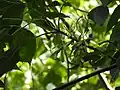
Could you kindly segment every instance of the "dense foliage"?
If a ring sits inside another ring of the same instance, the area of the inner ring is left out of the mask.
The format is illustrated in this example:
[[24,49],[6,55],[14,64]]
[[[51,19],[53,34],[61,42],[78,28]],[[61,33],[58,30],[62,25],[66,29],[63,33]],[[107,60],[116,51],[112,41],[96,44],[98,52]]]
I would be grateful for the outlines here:
[[120,21],[119,22],[120,14],[120,9],[119,0],[0,0],[0,78],[0,85],[1,89],[8,90],[70,90],[119,90],[120,86],[120,79],[119,75],[120,65]]

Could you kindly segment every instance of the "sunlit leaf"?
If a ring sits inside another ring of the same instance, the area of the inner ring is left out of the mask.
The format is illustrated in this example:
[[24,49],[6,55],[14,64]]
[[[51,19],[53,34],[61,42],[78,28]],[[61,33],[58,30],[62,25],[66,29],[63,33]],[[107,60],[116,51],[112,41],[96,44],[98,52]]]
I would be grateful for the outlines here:
[[[7,78],[7,86],[9,86],[10,90],[12,88],[19,87],[19,89],[22,89],[22,87],[24,84],[24,82],[25,78],[26,78],[24,73],[20,71],[16,70],[12,72],[10,72],[6,75],[10,76],[8,78],[12,80],[8,80]],[[11,82],[12,82],[12,83],[11,84]],[[5,82],[5,84],[6,84],[6,83]]]
[[[58,75],[51,69],[48,73],[46,77],[44,78],[43,83],[45,85],[49,84],[51,82],[56,85],[59,85],[61,81],[61,77]],[[53,78],[54,78],[54,79],[53,80]]]
[[69,2],[76,7],[79,7],[80,3],[80,0],[68,0],[68,2]]
[[54,66],[53,69],[55,73],[56,74],[60,76],[62,78],[63,76],[63,78],[67,76],[66,69],[61,63],[57,62]]

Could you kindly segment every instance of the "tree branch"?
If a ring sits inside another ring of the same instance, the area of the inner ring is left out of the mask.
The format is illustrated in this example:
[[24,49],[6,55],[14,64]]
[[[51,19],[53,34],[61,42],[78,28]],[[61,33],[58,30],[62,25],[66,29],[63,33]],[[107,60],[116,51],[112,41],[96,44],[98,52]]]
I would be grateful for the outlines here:
[[56,32],[60,33],[66,36],[74,41],[79,42],[77,39],[72,36],[70,36],[66,33],[57,29],[53,28]]
[[53,89],[54,90],[60,90],[65,88],[69,86],[77,83],[81,81],[89,78],[98,74],[112,69],[118,67],[116,66],[118,65],[114,64],[110,66],[96,71],[90,74],[88,74],[84,76],[74,80],[68,83],[64,84],[61,86],[57,88]]

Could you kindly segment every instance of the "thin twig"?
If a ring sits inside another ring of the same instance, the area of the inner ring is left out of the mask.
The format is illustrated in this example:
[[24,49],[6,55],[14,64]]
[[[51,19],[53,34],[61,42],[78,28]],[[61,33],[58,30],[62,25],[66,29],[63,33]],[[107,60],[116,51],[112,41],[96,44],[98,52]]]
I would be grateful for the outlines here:
[[106,89],[106,90],[110,90],[106,84],[101,74],[98,74],[99,78],[102,82],[104,86]]
[[70,72],[69,62],[67,54],[65,48],[64,50],[65,56],[66,56],[67,68],[67,82],[69,82]]
[[118,65],[114,64],[110,66],[96,71],[90,74],[88,74],[84,76],[74,80],[65,84],[64,84],[61,86],[54,89],[52,90],[60,90],[72,85],[73,85],[79,82],[89,78],[98,74],[112,69],[118,67],[116,66]]
[[59,32],[54,31],[52,32],[48,32],[41,34],[37,36],[36,37],[36,38],[44,35],[53,34],[57,34]]
[[54,28],[53,27],[54,30],[66,36],[74,41],[78,42],[80,40],[78,40],[72,36],[70,36],[66,33],[62,31],[58,30]]
[[28,23],[22,27],[20,27],[17,29],[16,30],[14,33],[11,34],[14,35],[19,31],[27,26],[33,22],[29,22],[31,23]]
[[81,12],[85,13],[89,13],[89,12],[82,10],[73,6],[72,5],[73,8]]

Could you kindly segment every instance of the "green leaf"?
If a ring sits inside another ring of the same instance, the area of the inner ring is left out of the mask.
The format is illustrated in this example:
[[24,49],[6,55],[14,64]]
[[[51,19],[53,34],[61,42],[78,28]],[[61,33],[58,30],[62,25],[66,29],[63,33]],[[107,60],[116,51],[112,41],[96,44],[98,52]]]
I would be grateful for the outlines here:
[[88,15],[88,18],[92,20],[97,24],[99,25],[103,25],[109,13],[108,7],[100,6],[99,6],[95,8],[90,11]]
[[23,15],[23,13],[25,6],[23,3],[12,3],[4,1],[5,2],[1,1],[0,0],[0,7],[3,2],[3,4],[6,4],[1,6],[3,6],[7,5],[8,3],[9,6],[5,8],[1,7],[0,12],[2,16],[2,18],[0,20],[0,25],[3,25],[1,26],[0,27],[1,27],[5,26],[3,27],[10,25],[20,25],[22,21]]
[[5,1],[1,0],[0,3],[0,12],[1,12],[7,8],[8,8],[11,3],[9,3]]
[[64,50],[61,50],[60,55],[60,59],[63,63],[65,60],[65,55]]
[[56,59],[60,59],[58,58],[57,57],[60,52],[60,49],[59,49],[57,50],[53,53],[52,52],[51,58],[55,60]]
[[37,43],[36,48],[35,58],[39,57],[39,56],[45,52],[47,50],[41,38],[39,37],[37,38],[36,39],[36,45]]
[[120,11],[119,13],[120,9],[120,5],[118,5],[115,9],[111,16],[107,26],[107,28],[106,32],[108,32],[116,23],[117,25],[118,20],[120,17]]
[[100,60],[100,57],[98,53],[92,52],[90,53],[89,53],[85,56],[82,58],[86,61],[91,61],[92,59],[93,62],[98,60],[99,58]]
[[69,30],[70,27],[67,21],[63,18],[61,18],[62,21]]
[[70,3],[76,7],[79,7],[81,3],[80,4],[80,0],[68,0]]
[[[42,15],[46,12],[46,8],[44,7],[46,7],[45,2],[44,0],[26,0],[26,3],[28,7],[30,13],[32,17],[38,17],[39,19],[40,16],[41,15]],[[38,16],[37,16],[38,15],[39,15],[39,18]],[[38,14],[36,15],[34,14]]]
[[65,6],[70,6],[71,7],[72,6],[70,2],[66,2],[62,5]]
[[0,40],[1,44],[6,43],[10,44],[9,45],[10,48],[12,44],[12,37],[9,32],[9,30],[12,28],[3,28],[1,29],[0,30]]
[[116,87],[115,86],[115,90],[120,90],[120,86]]
[[118,41],[119,43],[120,39],[120,22],[118,22],[113,29],[113,31],[111,35],[110,40],[114,41]]
[[61,38],[62,38],[61,34],[56,34],[53,39],[53,43],[59,47],[61,47],[60,44],[62,45],[62,41]]
[[18,48],[12,48],[14,49],[10,49],[4,53],[6,54],[0,58],[0,76],[1,76],[9,71],[14,68],[14,67],[19,60],[20,62],[19,51],[18,53]]
[[99,35],[104,33],[106,30],[106,28],[103,24],[103,26],[96,24],[92,26],[91,25],[93,32],[100,34]]
[[107,56],[103,56],[103,58],[101,55],[101,57],[91,63],[92,66],[97,67],[106,67],[104,66],[108,65],[109,60],[110,61],[108,57]]
[[58,17],[63,18],[70,17],[65,15],[66,14],[55,12],[47,12],[46,11],[45,16],[51,19],[57,18]]
[[3,40],[8,33],[8,30],[5,28],[1,29],[0,30],[0,40],[3,41],[5,40]]
[[51,7],[60,6],[61,5],[58,1],[54,1],[47,6]]
[[[48,73],[46,77],[44,78],[43,83],[44,85],[48,85],[47,84],[52,82],[53,84],[58,85],[59,85],[61,81],[61,77],[54,72],[55,71],[51,69]],[[54,79],[53,80],[53,78],[54,78]]]
[[39,12],[44,13],[46,10],[45,0],[36,0],[36,3],[39,3],[37,4],[39,8]]
[[102,4],[105,6],[107,6],[109,3],[113,1],[114,0],[101,0]]
[[34,23],[38,26],[39,26],[44,29],[46,30],[46,29],[50,31],[52,31],[54,26],[52,22],[46,19],[41,19],[39,20],[35,20]]
[[62,77],[66,77],[67,75],[66,69],[65,66],[64,66],[59,62],[57,62],[53,67],[53,69],[56,75],[59,75],[62,79]]
[[114,82],[119,76],[119,69],[117,68],[112,69],[110,70],[110,74],[112,78],[111,77],[112,80],[110,81]]
[[15,46],[19,46],[20,48],[20,52],[19,50],[20,56],[23,62],[31,62],[32,59],[35,53],[36,49],[36,38],[35,37],[31,31],[25,29],[21,29],[21,30],[17,32],[14,36],[14,40],[13,41]]

